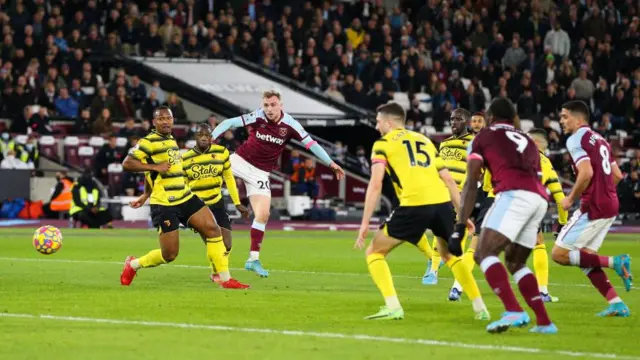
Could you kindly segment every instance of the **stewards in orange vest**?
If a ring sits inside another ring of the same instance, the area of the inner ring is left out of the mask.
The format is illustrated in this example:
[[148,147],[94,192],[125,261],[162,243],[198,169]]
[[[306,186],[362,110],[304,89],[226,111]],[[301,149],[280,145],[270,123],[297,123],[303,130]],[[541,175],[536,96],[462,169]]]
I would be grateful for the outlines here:
[[61,171],[56,173],[57,183],[49,203],[44,205],[43,210],[47,218],[58,218],[61,213],[66,215],[70,209],[72,204],[72,194],[71,192],[74,180],[68,177],[66,171]]
[[298,164],[294,166],[294,171],[290,178],[292,185],[293,192],[296,194],[305,194],[314,200],[318,195],[318,191],[319,187],[316,180],[315,173],[315,166],[312,158],[306,158],[303,164]]

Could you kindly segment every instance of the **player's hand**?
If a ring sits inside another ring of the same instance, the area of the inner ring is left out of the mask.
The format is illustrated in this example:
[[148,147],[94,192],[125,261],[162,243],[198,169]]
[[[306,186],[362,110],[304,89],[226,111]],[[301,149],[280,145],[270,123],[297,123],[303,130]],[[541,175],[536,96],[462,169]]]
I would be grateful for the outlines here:
[[330,167],[332,170],[336,175],[337,180],[341,180],[345,175],[345,173],[343,169],[337,164],[334,162],[333,161],[330,165]]
[[136,199],[129,202],[130,207],[134,209],[138,209],[138,208],[142,207],[148,198],[148,195],[144,194],[142,195]]
[[249,219],[249,215],[250,215],[249,211],[244,205],[240,204],[239,204],[235,206],[237,210],[241,213],[241,217],[247,219]]
[[454,231],[448,240],[448,248],[450,253],[455,256],[461,256],[463,252],[462,245],[461,243],[465,233],[466,227],[467,229],[467,224],[455,224]]
[[357,238],[353,248],[356,249],[363,249],[365,244],[366,238],[368,234],[369,228],[369,224],[367,223],[363,223],[359,229],[358,238]]
[[563,209],[568,211],[572,206],[574,201],[573,200],[573,199],[568,196],[561,201],[561,205]]
[[475,231],[475,226],[474,222],[470,219],[468,219],[466,224],[467,230],[469,234],[473,234]]
[[168,172],[171,166],[172,165],[168,162],[163,162],[165,163],[160,163],[155,165],[153,170],[159,173],[164,173]]

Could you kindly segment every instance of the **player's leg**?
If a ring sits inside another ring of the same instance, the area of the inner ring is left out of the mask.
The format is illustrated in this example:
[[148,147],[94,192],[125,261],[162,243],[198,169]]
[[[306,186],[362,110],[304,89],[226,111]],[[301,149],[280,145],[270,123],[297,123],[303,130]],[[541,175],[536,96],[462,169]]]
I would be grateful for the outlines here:
[[[259,258],[262,241],[263,243],[267,223],[270,216],[271,197],[264,194],[254,194],[249,196],[250,203],[254,213],[254,220],[250,229],[251,244],[249,257],[245,265],[245,269],[254,272],[261,277],[268,277],[268,271],[263,268]],[[247,185],[247,190],[249,193],[249,185]]]
[[[224,200],[221,200],[215,204],[208,206],[214,216],[216,222],[220,228],[222,233],[223,241],[226,250],[225,254],[229,259],[232,245],[231,223],[228,215],[225,208]],[[212,271],[210,278],[214,283],[220,283],[220,276],[217,271],[213,262],[209,259]],[[206,245],[206,240],[204,237],[203,240]]]
[[[598,259],[598,264],[611,265],[618,258],[616,272],[620,271],[625,285],[631,286],[632,277],[626,266],[630,266],[627,255],[617,256],[612,261],[609,257],[597,255],[598,251],[610,226],[603,222],[598,223],[592,222],[591,227],[582,224],[587,223],[586,215],[576,211],[567,225],[558,236],[552,252],[552,259],[561,265],[568,265],[579,266],[594,286],[607,301],[610,305],[597,315],[602,316],[620,316],[625,317],[630,315],[629,308],[624,304],[611,284],[602,266],[588,266],[596,264],[594,259]],[[598,232],[585,230],[600,227]],[[625,281],[625,270],[629,275]],[[588,261],[594,261],[590,265]]]
[[627,291],[631,290],[632,280],[632,275],[630,270],[631,260],[629,254],[623,254],[615,256],[604,256],[597,253],[607,233],[615,218],[591,220],[588,219],[588,214],[576,210],[571,219],[559,234],[552,252],[552,258],[557,264],[568,266],[575,266],[583,268],[609,268],[614,269],[621,278]]
[[421,251],[425,256],[429,261],[433,255],[434,250],[432,248],[429,244],[429,241],[426,235],[426,233],[423,233],[420,239],[416,245],[416,246],[420,252]]
[[427,269],[422,279],[422,283],[425,285],[436,285],[438,282],[438,271],[442,265],[442,259],[438,251],[438,241],[436,236],[433,236],[432,245],[433,250],[432,255],[427,264]]
[[182,213],[183,222],[184,221],[206,239],[206,247],[208,256],[215,266],[216,270],[220,276],[221,286],[225,288],[241,289],[248,288],[249,286],[238,282],[232,278],[229,269],[229,261],[223,239],[221,230],[216,222],[212,212],[208,207],[203,204],[201,200],[194,196],[195,200],[185,203]]
[[540,227],[538,230],[536,245],[533,250],[533,263],[535,275],[538,283],[540,296],[541,296],[544,302],[557,302],[559,299],[550,295],[548,290],[549,278],[549,267],[548,256],[544,240],[544,236]]
[[368,269],[374,282],[383,296],[386,304],[376,313],[365,318],[371,320],[386,320],[401,319],[405,316],[402,307],[398,299],[389,267],[385,256],[396,247],[402,243],[402,241],[395,239],[387,234],[388,229],[386,224],[382,229],[377,232],[366,251],[366,258]]
[[179,250],[179,235],[178,231],[179,225],[178,209],[175,207],[152,205],[151,210],[154,226],[158,227],[159,231],[159,235],[160,249],[156,249],[139,258],[128,256],[125,261],[124,267],[120,279],[122,285],[130,285],[139,269],[144,268],[148,268],[171,262],[177,257]]

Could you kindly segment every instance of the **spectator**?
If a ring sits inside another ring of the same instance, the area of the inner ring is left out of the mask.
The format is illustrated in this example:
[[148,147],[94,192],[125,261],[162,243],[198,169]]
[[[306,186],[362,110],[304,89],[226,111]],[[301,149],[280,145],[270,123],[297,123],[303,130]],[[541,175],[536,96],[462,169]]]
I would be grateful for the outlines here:
[[358,146],[357,151],[356,149],[356,154],[358,161],[360,164],[360,169],[363,174],[368,175],[370,174],[370,165],[369,160],[366,156],[366,152],[363,146]]
[[223,135],[222,139],[219,141],[219,145],[220,145],[224,147],[231,152],[234,152],[236,148],[236,144],[235,137],[234,133],[231,131],[226,131]]
[[131,84],[129,88],[129,96],[134,105],[135,109],[141,109],[147,97],[146,87],[141,83],[140,78],[136,75],[131,76]]
[[144,187],[145,179],[144,173],[134,173],[126,172],[123,177],[123,184],[122,188],[125,196],[137,196],[141,195],[144,191]]
[[103,108],[100,115],[93,124],[93,134],[95,135],[102,136],[111,132],[113,127],[113,121],[111,117],[111,111],[107,108]]
[[595,91],[595,87],[593,83],[587,76],[587,66],[583,65],[580,70],[579,77],[573,80],[570,87],[575,89],[576,93],[576,98],[584,101],[589,102]]
[[104,226],[111,228],[112,218],[109,211],[100,206],[102,196],[98,185],[92,176],[91,170],[87,169],[72,187],[72,205],[69,214],[74,220],[80,222],[83,228],[100,228]]
[[127,118],[131,117],[135,117],[135,108],[131,99],[126,92],[125,87],[122,86],[117,89],[116,95],[113,106],[113,117],[116,121],[120,120],[121,121]]
[[383,88],[383,84],[381,82],[377,82],[373,90],[369,95],[369,109],[373,110],[377,109],[380,105],[385,104],[391,99],[387,92],[384,92]]
[[16,157],[16,150],[8,150],[5,157],[0,163],[0,169],[32,169],[34,168],[33,164],[28,164],[22,161]]
[[45,135],[52,134],[53,132],[49,122],[48,109],[41,106],[37,113],[33,114],[29,120],[29,128],[35,133]]
[[295,149],[292,149],[290,155],[289,161],[283,165],[283,171],[284,173],[289,175],[293,175],[294,171],[299,167],[299,165],[302,161],[301,157],[300,156],[300,151]]
[[104,184],[108,182],[108,174],[107,170],[109,165],[119,161],[121,157],[121,155],[118,151],[116,146],[117,138],[115,135],[110,135],[107,143],[105,143],[95,156],[94,165],[94,172],[97,178],[101,180]]
[[78,135],[87,135],[92,133],[93,124],[92,121],[90,111],[88,108],[82,110],[79,118],[77,118],[73,129],[72,133]]
[[60,89],[59,96],[55,100],[55,104],[57,112],[62,116],[74,119],[78,116],[79,104],[76,100],[69,96],[68,88],[64,87]]
[[518,39],[513,39],[511,47],[506,50],[504,56],[502,60],[502,65],[506,68],[517,68],[527,57],[524,51],[520,46]]
[[570,55],[571,47],[571,42],[569,36],[566,31],[563,30],[560,23],[556,21],[554,25],[553,29],[546,33],[544,40],[544,44],[545,48],[549,48],[552,54],[561,58],[565,58]]
[[315,165],[313,159],[307,157],[303,164],[299,164],[294,170],[294,172],[291,176],[292,187],[293,187],[295,193],[300,194],[305,194],[315,201],[317,199],[319,187],[315,175]]
[[71,190],[73,186],[73,179],[68,176],[66,170],[56,172],[56,185],[52,190],[52,194],[48,203],[44,204],[43,209],[46,218],[51,219],[58,219],[62,215],[67,215],[71,207],[72,199],[72,195]]
[[114,105],[114,101],[112,97],[108,95],[108,90],[104,87],[100,87],[98,91],[98,95],[94,98],[91,104],[91,116],[96,119],[102,112],[104,108],[111,110]]
[[626,173],[622,181],[618,185],[617,190],[620,201],[620,212],[629,213],[636,213],[640,212],[639,200],[640,198],[640,181],[638,172],[634,170],[632,172]]
[[168,106],[172,112],[174,117],[178,123],[187,123],[188,117],[182,101],[177,97],[176,93],[171,93],[168,97],[166,102],[164,105]]
[[335,100],[337,100],[341,102],[345,102],[345,99],[343,95],[338,89],[338,85],[337,80],[333,79],[330,83],[329,88],[325,91],[326,95],[327,95]]
[[476,88],[476,87],[473,83],[469,83],[467,87],[466,91],[461,97],[460,105],[464,108],[473,113],[483,111],[485,108],[485,104],[486,100],[484,94],[481,90]]
[[143,119],[152,119],[154,110],[162,104],[157,97],[157,93],[155,90],[151,90],[148,98],[144,102],[142,106],[141,114]]
[[132,117],[127,117],[124,123],[124,127],[123,127],[119,130],[118,135],[120,137],[128,138],[139,135],[138,134],[138,132],[135,128],[135,119]]

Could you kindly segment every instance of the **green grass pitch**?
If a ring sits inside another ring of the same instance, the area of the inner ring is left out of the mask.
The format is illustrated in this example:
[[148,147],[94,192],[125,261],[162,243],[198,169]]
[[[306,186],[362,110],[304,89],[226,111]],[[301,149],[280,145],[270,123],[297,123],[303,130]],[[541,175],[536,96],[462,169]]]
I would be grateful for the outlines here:
[[[119,285],[119,276],[125,255],[141,256],[158,245],[155,232],[143,230],[82,230],[62,229],[65,244],[56,255],[45,256],[37,253],[31,243],[32,230],[26,229],[1,229],[0,237],[0,359],[268,359],[442,359],[446,357],[487,359],[602,358],[640,359],[640,295],[638,291],[624,292],[620,280],[612,271],[608,271],[611,281],[632,311],[631,318],[598,318],[594,315],[607,305],[579,269],[550,265],[551,291],[561,301],[547,306],[561,333],[554,335],[531,334],[525,329],[515,329],[499,335],[486,334],[485,324],[474,320],[469,300],[451,304],[446,298],[452,281],[450,272],[443,268],[439,285],[423,286],[420,281],[426,262],[413,246],[405,245],[393,252],[388,259],[398,293],[405,310],[405,320],[389,322],[364,321],[363,317],[376,311],[384,301],[367,273],[363,252],[351,249],[356,232],[268,231],[260,260],[271,273],[266,280],[242,269],[249,248],[248,231],[235,231],[231,263],[233,276],[253,287],[248,291],[222,290],[209,281],[203,244],[194,233],[181,231],[181,253],[174,264],[140,271],[130,288]],[[628,253],[640,262],[640,242],[635,235],[609,235],[601,252],[608,254]],[[500,316],[502,308],[477,267],[474,272],[494,320]]]

